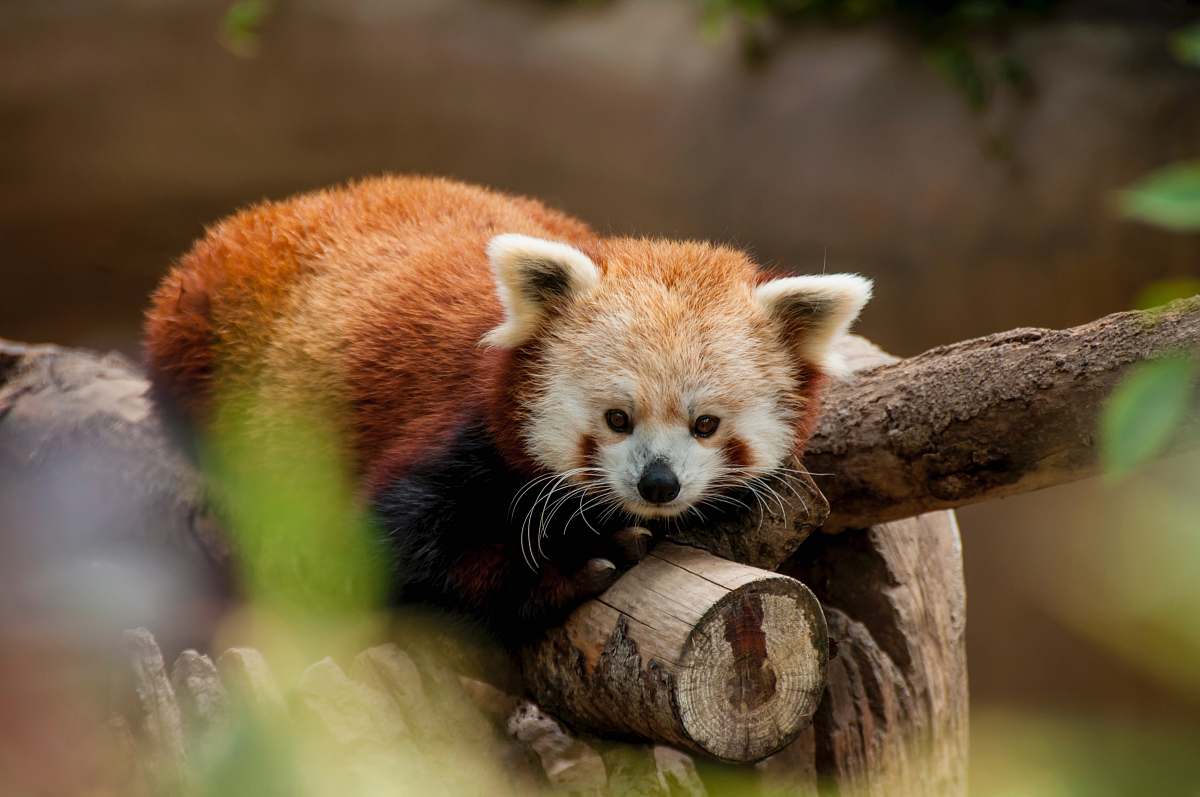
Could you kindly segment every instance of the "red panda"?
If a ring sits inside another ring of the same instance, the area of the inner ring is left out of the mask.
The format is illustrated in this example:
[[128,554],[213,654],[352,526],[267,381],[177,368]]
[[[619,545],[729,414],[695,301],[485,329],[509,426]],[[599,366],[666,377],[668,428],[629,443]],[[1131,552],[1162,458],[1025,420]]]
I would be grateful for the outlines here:
[[[275,409],[320,401],[339,408],[348,466],[387,543],[395,596],[460,609],[504,629],[521,629],[562,613],[611,584],[623,559],[612,547],[611,528],[673,520],[739,503],[736,491],[776,471],[801,452],[817,420],[821,385],[833,365],[829,344],[847,329],[870,296],[871,282],[849,274],[769,278],[741,251],[706,243],[600,237],[582,222],[535,202],[440,178],[381,177],[251,207],[217,224],[183,256],[156,291],[147,314],[145,348],[155,395],[202,433],[218,422],[214,407],[220,395],[248,395],[253,406]],[[250,413],[244,424],[269,424],[267,413]]]

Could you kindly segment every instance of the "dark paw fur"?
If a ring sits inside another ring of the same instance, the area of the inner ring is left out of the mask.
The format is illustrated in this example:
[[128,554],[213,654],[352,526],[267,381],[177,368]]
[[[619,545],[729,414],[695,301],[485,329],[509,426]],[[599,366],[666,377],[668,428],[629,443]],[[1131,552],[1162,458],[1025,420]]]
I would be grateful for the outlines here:
[[653,545],[654,540],[653,533],[648,529],[637,526],[631,526],[612,533],[611,540],[616,561],[626,567],[631,566],[644,559]]
[[576,594],[581,598],[596,596],[603,592],[617,580],[619,573],[617,566],[610,560],[601,558],[589,559],[574,575],[572,579]]

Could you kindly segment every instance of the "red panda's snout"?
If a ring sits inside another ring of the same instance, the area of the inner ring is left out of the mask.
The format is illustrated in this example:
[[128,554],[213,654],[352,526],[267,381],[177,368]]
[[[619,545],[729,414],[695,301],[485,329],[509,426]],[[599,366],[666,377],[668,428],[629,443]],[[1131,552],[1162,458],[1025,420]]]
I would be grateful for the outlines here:
[[744,253],[704,244],[622,239],[605,242],[589,255],[565,244],[513,235],[495,237],[488,248],[506,321],[485,338],[486,343],[536,351],[523,391],[523,442],[527,455],[548,472],[577,487],[581,505],[640,518],[671,517],[741,500],[735,495],[774,474],[802,449],[818,411],[816,390],[830,363],[829,344],[848,327],[870,295],[870,282],[853,274],[764,280]]

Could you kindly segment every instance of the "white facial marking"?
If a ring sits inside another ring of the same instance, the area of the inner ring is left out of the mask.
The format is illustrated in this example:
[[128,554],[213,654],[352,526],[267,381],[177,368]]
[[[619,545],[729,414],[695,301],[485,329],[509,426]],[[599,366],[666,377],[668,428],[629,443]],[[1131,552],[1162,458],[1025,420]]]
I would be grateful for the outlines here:
[[[523,429],[527,450],[545,469],[590,483],[631,515],[648,518],[677,516],[753,477],[765,476],[785,463],[795,448],[797,425],[804,413],[797,363],[830,366],[829,345],[847,328],[870,295],[870,282],[854,275],[783,278],[755,286],[752,266],[740,254],[719,262],[703,260],[714,251],[692,249],[683,278],[649,255],[635,268],[625,264],[620,277],[612,277],[612,262],[596,280],[581,263],[580,291],[572,293],[569,305],[544,326],[541,354],[530,396],[525,400],[530,419]],[[642,497],[638,486],[649,464],[663,461],[680,484],[678,495],[657,504]],[[707,438],[694,433],[693,424],[702,414],[719,418],[718,428]],[[620,410],[629,417],[628,430],[612,430],[605,419],[609,410]],[[667,277],[655,278],[647,262]]]

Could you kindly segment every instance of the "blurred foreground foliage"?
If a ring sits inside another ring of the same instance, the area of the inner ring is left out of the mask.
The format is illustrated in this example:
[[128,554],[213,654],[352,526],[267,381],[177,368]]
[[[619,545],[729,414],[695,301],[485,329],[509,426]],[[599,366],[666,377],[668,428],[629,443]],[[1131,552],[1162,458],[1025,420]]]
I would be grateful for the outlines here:
[[205,473],[217,489],[219,502],[238,553],[242,582],[252,601],[284,612],[335,616],[377,608],[385,598],[385,558],[370,516],[355,494],[348,450],[332,420],[336,413],[320,411],[291,412],[289,408],[271,409],[268,414],[237,396],[223,401],[214,434],[205,448]]
[[1100,716],[1082,716],[1078,713],[1042,714],[988,710],[972,716],[972,758],[969,776],[971,797],[1128,797],[1132,795],[1196,795],[1197,765],[1193,729],[1168,722],[1153,726]]
[[1191,409],[1200,368],[1194,359],[1184,356],[1172,356],[1138,365],[1124,378],[1110,398],[1103,416],[1101,429],[1102,461],[1105,473],[1112,481],[1127,475],[1137,467],[1154,459],[1168,447],[1186,420]]
[[[1103,464],[1109,478],[1121,477],[1162,451],[1183,424],[1192,405],[1200,369],[1197,352],[1180,352],[1132,370],[1116,389],[1101,420],[1100,437]],[[1200,232],[1200,159],[1171,164],[1152,173],[1117,195],[1117,211],[1126,217],[1168,230],[1187,234]],[[1138,309],[1148,310],[1174,300],[1200,294],[1200,276],[1155,282],[1144,289],[1137,302]],[[1176,32],[1171,41],[1171,49],[1176,58],[1185,65],[1200,66],[1200,24]]]
[[1200,159],[1167,166],[1145,177],[1119,195],[1119,210],[1127,217],[1168,229],[1183,232],[1200,232]]

